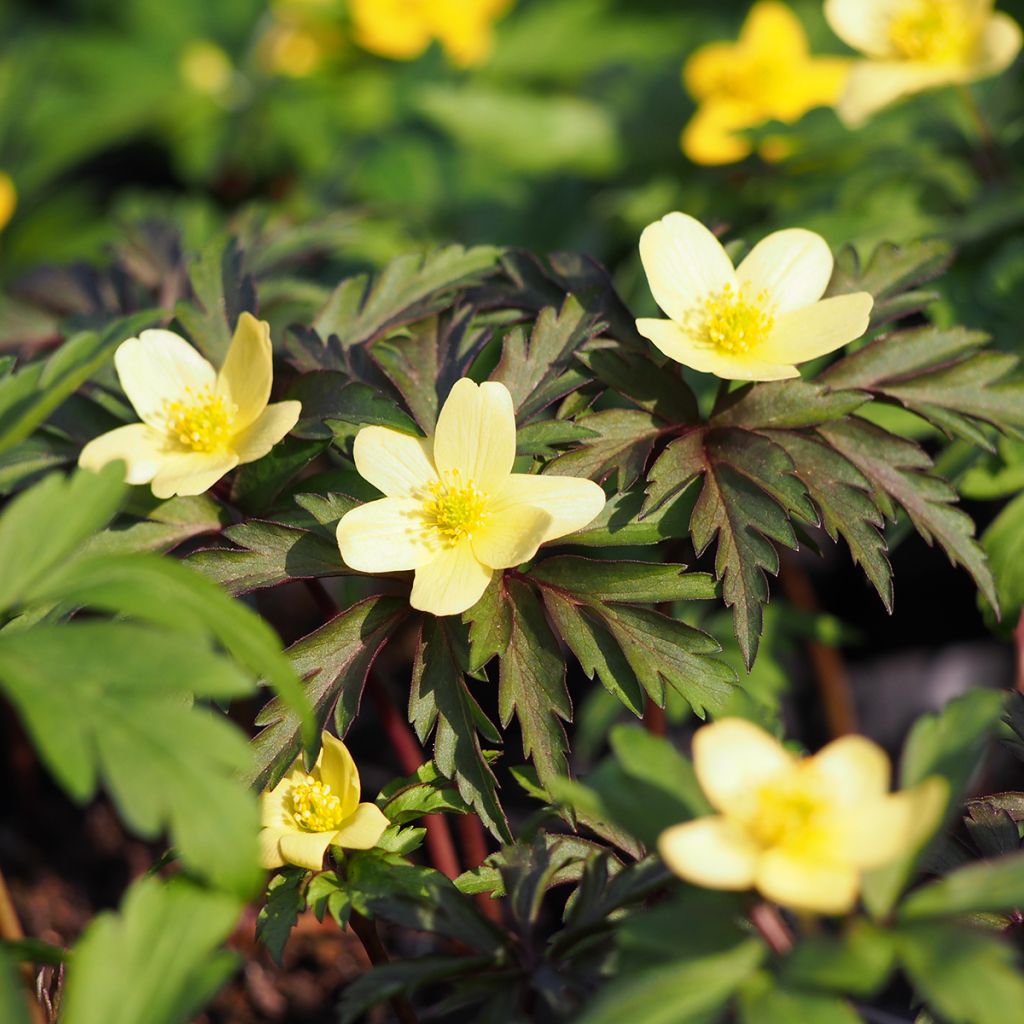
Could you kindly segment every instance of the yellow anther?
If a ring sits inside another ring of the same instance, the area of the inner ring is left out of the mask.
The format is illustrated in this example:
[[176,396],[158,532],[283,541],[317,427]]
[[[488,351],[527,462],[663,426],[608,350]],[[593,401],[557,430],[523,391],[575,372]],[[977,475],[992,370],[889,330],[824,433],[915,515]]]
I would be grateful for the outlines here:
[[427,525],[435,530],[446,545],[453,546],[464,538],[470,538],[486,521],[488,514],[487,507],[488,497],[477,488],[472,480],[462,481],[459,469],[452,469],[447,481],[436,481],[428,486],[429,497],[425,500],[423,512]]
[[766,782],[757,792],[756,812],[750,824],[751,830],[759,842],[769,847],[780,843],[798,841],[805,836],[828,804],[828,794],[823,791],[816,779],[807,772],[799,772],[795,776],[788,774],[779,780]]
[[227,402],[221,395],[215,395],[208,386],[197,391],[188,386],[182,399],[164,402],[164,415],[168,432],[183,446],[194,451],[209,453],[219,451],[226,447],[234,433],[233,428],[237,406]]
[[311,832],[325,832],[337,829],[342,821],[342,810],[340,797],[332,793],[330,785],[324,784],[310,775],[306,775],[303,781],[293,785],[291,791],[292,813],[297,824],[301,829]]
[[774,318],[768,293],[763,291],[753,298],[748,298],[742,289],[735,289],[732,284],[728,284],[706,299],[703,305],[702,318],[699,328],[701,336],[706,343],[722,351],[732,353],[743,353],[763,342],[774,327]]
[[895,15],[889,23],[889,39],[894,49],[905,59],[933,64],[944,64],[964,62],[968,60],[976,44],[981,25],[977,16],[963,0],[918,0]]

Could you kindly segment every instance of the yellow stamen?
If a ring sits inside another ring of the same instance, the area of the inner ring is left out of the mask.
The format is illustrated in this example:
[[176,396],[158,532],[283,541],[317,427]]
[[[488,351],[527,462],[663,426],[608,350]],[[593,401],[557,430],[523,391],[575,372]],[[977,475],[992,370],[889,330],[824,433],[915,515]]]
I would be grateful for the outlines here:
[[222,396],[214,394],[208,386],[197,392],[188,386],[183,399],[165,402],[164,413],[168,432],[183,446],[194,451],[210,453],[224,449],[232,437],[235,415],[237,408],[234,404],[226,402]]
[[758,841],[768,847],[783,844],[790,845],[811,839],[815,822],[828,804],[828,796],[809,772],[786,773],[781,779],[767,781],[756,793],[756,812],[750,824],[751,831]]
[[339,796],[332,794],[330,785],[325,784],[306,774],[304,781],[294,784],[291,790],[292,812],[296,822],[301,829],[311,832],[324,832],[334,830],[340,826],[342,819],[341,801]]
[[967,61],[976,45],[980,28],[979,19],[969,11],[963,0],[917,0],[894,16],[889,25],[889,39],[895,50],[906,59],[932,64],[962,63]]
[[488,514],[487,507],[488,497],[476,487],[471,479],[463,482],[458,470],[453,469],[447,481],[437,481],[428,485],[429,497],[425,500],[423,512],[428,526],[435,529],[446,546],[453,546],[464,538],[469,539],[486,521]]
[[724,288],[707,298],[703,306],[703,319],[699,329],[704,342],[724,352],[733,353],[743,353],[763,342],[774,326],[774,317],[767,292],[763,291],[753,298],[747,298],[742,289],[738,290],[728,283]]

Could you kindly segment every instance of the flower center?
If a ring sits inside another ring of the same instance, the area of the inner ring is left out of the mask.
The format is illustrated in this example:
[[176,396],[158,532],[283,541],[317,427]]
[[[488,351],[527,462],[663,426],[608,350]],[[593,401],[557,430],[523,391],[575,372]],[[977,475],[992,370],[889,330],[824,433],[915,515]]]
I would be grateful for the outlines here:
[[163,410],[168,432],[185,447],[198,452],[216,452],[225,448],[233,435],[233,427],[237,406],[226,402],[222,396],[214,394],[208,386],[197,392],[190,386],[185,389],[185,398],[173,401],[165,401]]
[[338,829],[342,820],[341,797],[332,794],[330,785],[323,784],[310,775],[306,775],[304,781],[294,784],[291,790],[292,812],[296,822],[301,829],[311,832],[324,832]]
[[476,487],[471,479],[463,481],[458,469],[453,469],[446,480],[436,481],[428,486],[429,496],[424,503],[424,515],[429,526],[436,530],[445,544],[450,547],[465,538],[471,538],[474,532],[482,526],[488,517],[488,497]]
[[916,0],[892,18],[889,27],[889,39],[894,49],[905,59],[933,64],[943,64],[965,62],[974,48],[980,28],[977,17],[970,14],[962,0]]
[[723,289],[706,299],[703,306],[703,320],[700,327],[700,334],[706,343],[724,352],[733,353],[744,353],[763,342],[774,326],[774,317],[767,292],[763,290],[755,297],[749,299],[742,288],[737,290],[732,284],[726,284]]
[[750,827],[756,839],[765,846],[774,846],[784,842],[789,843],[805,838],[809,828],[827,802],[826,795],[809,775],[799,771],[765,783],[757,791],[757,810]]

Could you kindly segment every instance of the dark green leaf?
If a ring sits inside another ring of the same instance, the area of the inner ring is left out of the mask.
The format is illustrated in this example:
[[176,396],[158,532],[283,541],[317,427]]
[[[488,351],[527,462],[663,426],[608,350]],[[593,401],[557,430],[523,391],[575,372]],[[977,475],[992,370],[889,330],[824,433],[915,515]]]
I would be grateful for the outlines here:
[[1006,911],[1024,907],[1024,855],[1015,853],[995,859],[971,864],[952,872],[942,879],[917,890],[906,899],[900,908],[899,914],[901,919],[912,920],[971,913]]
[[614,561],[601,561],[571,556],[548,558],[530,569],[530,577],[553,589],[562,589],[571,594],[585,595],[587,599],[606,602],[638,603],[642,604],[690,600],[713,600],[717,595],[716,583],[707,573],[685,573],[685,565]]
[[256,923],[256,938],[265,945],[274,961],[281,966],[285,946],[300,913],[305,909],[306,899],[302,889],[307,873],[304,869],[287,868],[271,878],[267,888],[265,905],[260,909]]

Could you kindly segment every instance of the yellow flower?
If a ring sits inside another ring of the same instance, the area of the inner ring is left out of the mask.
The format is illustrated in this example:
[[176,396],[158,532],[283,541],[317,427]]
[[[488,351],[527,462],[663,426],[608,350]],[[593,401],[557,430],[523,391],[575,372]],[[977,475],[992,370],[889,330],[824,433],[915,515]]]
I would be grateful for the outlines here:
[[199,39],[189,43],[182,54],[179,63],[179,71],[182,78],[192,90],[213,97],[221,96],[229,89],[234,73],[233,67],[230,59],[223,49],[211,41]]
[[696,370],[726,379],[766,381],[800,376],[795,365],[828,353],[861,336],[867,329],[873,298],[862,292],[821,299],[832,274],[833,258],[827,243],[818,234],[799,228],[775,232],[758,243],[736,269],[717,238],[701,222],[677,211],[646,227],[640,239],[641,258],[654,299],[670,319],[638,319],[636,329],[668,357]]
[[434,39],[438,40],[453,62],[463,68],[479,64],[489,56],[493,46],[493,24],[511,5],[514,0],[352,0],[350,7],[355,29],[355,41],[367,50],[392,59],[412,59],[422,54]]
[[868,59],[855,63],[836,109],[845,123],[855,128],[880,109],[909,94],[944,85],[965,83],[1002,73],[1014,60],[1022,47],[1021,27],[1008,15],[993,11],[993,0],[826,0],[825,14],[833,30],[851,47],[866,54]]
[[761,729],[742,719],[723,719],[696,731],[693,744],[694,764],[699,783],[718,814],[668,828],[659,838],[658,849],[670,869],[686,881],[714,889],[741,890],[755,887],[765,898],[796,909],[829,914],[847,913],[857,901],[862,871],[882,866],[915,849],[937,826],[948,796],[947,784],[936,776],[897,794],[889,794],[890,764],[882,748],[860,736],[846,736],[831,743],[813,757],[798,759]]
[[321,751],[312,770],[307,774],[300,759],[276,786],[261,796],[260,856],[262,865],[270,870],[288,863],[313,870],[320,870],[328,846],[362,850],[374,848],[390,823],[381,810],[373,803],[360,803],[360,781],[357,768],[345,743],[324,731]]
[[[684,83],[700,106],[682,133],[681,143],[684,152],[693,162],[710,165],[731,163],[747,157],[753,149],[751,142],[737,132],[772,121],[795,122],[813,107],[833,105],[842,90],[850,61],[842,57],[810,57],[807,38],[800,21],[785,4],[772,0],[759,0],[752,8],[736,43],[713,43],[699,48],[684,66]],[[763,143],[759,152],[766,159],[778,159],[789,147]]]
[[17,193],[13,181],[7,174],[0,172],[0,232],[6,226],[11,219],[17,206]]
[[126,462],[128,484],[150,483],[157,498],[203,493],[236,465],[255,461],[268,453],[294,426],[302,408],[297,400],[268,404],[272,382],[272,351],[268,325],[245,312],[240,317],[224,363],[219,373],[184,339],[168,330],[149,330],[120,344],[115,354],[115,364],[122,388],[143,422],[120,427],[89,442],[80,454],[79,466],[95,470],[117,459]]
[[473,606],[484,592],[495,570],[515,566],[532,558],[541,544],[585,527],[604,508],[605,494],[593,481],[569,477],[512,473],[516,436],[512,399],[505,385],[495,382],[477,384],[465,377],[455,384],[439,415],[434,438],[421,439],[376,425],[362,429],[355,439],[354,454],[357,471],[387,496],[347,512],[338,525],[337,535],[342,558],[353,569],[371,573],[416,570],[410,601],[413,607],[439,616],[458,614]]

